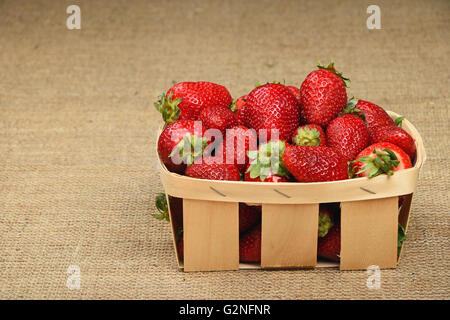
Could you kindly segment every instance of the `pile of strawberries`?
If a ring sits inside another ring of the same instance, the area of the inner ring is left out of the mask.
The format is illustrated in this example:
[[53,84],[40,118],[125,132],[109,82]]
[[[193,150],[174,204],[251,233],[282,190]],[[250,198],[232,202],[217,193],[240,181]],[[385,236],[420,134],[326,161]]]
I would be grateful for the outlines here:
[[[318,65],[318,69],[310,72],[300,87],[289,86],[276,82],[259,85],[249,93],[233,101],[229,91],[223,86],[208,82],[182,82],[175,85],[162,95],[155,106],[161,113],[166,124],[158,140],[158,153],[161,160],[169,171],[200,179],[281,183],[279,182],[317,182],[332,181],[363,177],[371,178],[383,174],[391,175],[396,171],[412,167],[416,151],[415,141],[401,126],[402,117],[394,120],[380,106],[364,100],[348,99],[347,90],[349,80],[335,70],[334,63],[327,66]],[[240,212],[253,217],[247,228],[242,228],[241,247],[241,261],[260,261],[260,206],[248,209],[246,205],[241,205]],[[319,253],[321,246],[331,251],[325,240],[333,234],[339,234],[338,209],[321,206],[321,220],[327,227],[319,242]],[[338,252],[319,254],[330,259],[338,259]]]

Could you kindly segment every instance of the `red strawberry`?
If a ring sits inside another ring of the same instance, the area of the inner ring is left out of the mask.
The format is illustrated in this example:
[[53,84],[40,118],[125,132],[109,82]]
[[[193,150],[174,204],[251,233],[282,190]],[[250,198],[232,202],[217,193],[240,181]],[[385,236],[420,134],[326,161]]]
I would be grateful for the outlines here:
[[[290,90],[284,85],[276,83],[268,83],[252,90],[248,96],[245,106],[245,122],[248,127],[257,130],[260,138],[266,141],[277,138],[272,136],[272,130],[275,130],[280,140],[289,140],[299,123],[299,105]],[[266,140],[263,134],[258,131],[263,129],[267,130]]]
[[248,232],[241,236],[239,242],[239,252],[240,262],[251,262],[256,263],[260,262],[261,258],[261,225],[257,225],[252,229]]
[[228,107],[232,101],[231,96],[227,89],[224,86],[208,82],[181,82],[169,89],[166,94],[161,95],[159,101],[155,103],[156,109],[162,113],[163,119],[166,123],[171,123],[179,119],[182,120],[198,120],[202,109],[209,106],[219,106]]
[[200,114],[200,119],[207,130],[212,128],[220,130],[225,135],[225,130],[231,128],[237,124],[234,113],[228,108],[223,106],[217,105],[211,105],[213,106],[208,106],[203,109]]
[[356,176],[363,177],[367,177],[371,178],[379,175],[383,173],[391,175],[396,171],[407,169],[412,167],[411,161],[408,155],[399,147],[391,143],[385,142],[379,142],[371,145],[359,153],[356,160],[352,164],[352,170]]
[[234,164],[226,164],[221,161],[223,160],[216,157],[206,157],[201,159],[201,163],[194,163],[187,167],[185,174],[186,176],[201,179],[217,180],[221,180],[240,181],[240,174],[237,168]]
[[300,182],[317,182],[348,179],[347,163],[344,157],[337,151],[333,148],[327,147],[295,146],[286,147],[283,157],[284,167]]
[[335,222],[333,212],[332,212],[330,207],[322,204],[320,204],[319,209],[319,226],[318,233],[319,237],[323,237],[326,236],[330,228],[334,226]]
[[340,238],[341,240],[340,233],[340,225],[336,225],[330,229],[325,237],[319,238],[318,247],[318,256],[327,259],[335,261],[340,261]]
[[302,117],[309,123],[319,124],[324,127],[343,110],[347,102],[347,98],[346,87],[349,80],[336,71],[333,62],[326,68],[318,64],[319,69],[310,73],[303,82],[300,88],[302,112]]
[[396,124],[382,107],[367,101],[352,98],[349,101],[343,112],[344,113],[349,113],[361,116],[366,123],[370,133],[372,128],[378,126],[393,126]]
[[245,125],[245,116],[244,112],[246,101],[248,96],[244,95],[234,101],[231,107],[231,111],[234,112],[235,117],[238,124],[239,125]]
[[183,227],[183,199],[181,198],[174,197],[169,195],[169,202],[171,213],[172,219],[172,223],[175,229],[182,229]]
[[326,137],[324,132],[321,126],[314,124],[308,124],[300,127],[295,131],[292,140],[293,144],[301,146],[326,146]]
[[199,124],[197,128],[194,121],[190,120],[180,120],[167,125],[159,137],[158,142],[158,154],[161,160],[170,172],[183,173],[186,167],[186,164],[190,164],[194,159],[202,154],[204,149],[208,142],[206,138],[203,138],[204,130]]
[[371,143],[384,142],[389,142],[398,146],[404,150],[408,154],[411,159],[414,159],[416,148],[414,140],[411,135],[406,132],[406,131],[399,127],[390,125],[391,126],[381,126],[373,127],[371,131]]
[[246,231],[253,226],[259,221],[261,220],[261,215],[262,207],[260,206],[250,206],[243,203],[239,203],[239,232],[242,233]]
[[289,178],[275,174],[274,174],[271,169],[264,178],[262,181],[260,176],[259,176],[255,178],[252,178],[250,174],[250,168],[249,170],[250,165],[249,165],[244,176],[244,180],[246,181],[253,182],[272,182],[276,183],[281,182],[288,182],[292,181]]
[[346,114],[338,117],[331,121],[328,126],[326,132],[328,146],[333,147],[340,151],[347,161],[351,161],[354,160],[358,153],[368,146],[370,138],[368,130],[364,122],[360,117],[354,115]]
[[255,130],[247,128],[243,126],[237,126],[227,130],[224,143],[219,147],[216,154],[223,154],[223,161],[226,163],[232,164],[232,163],[236,165],[241,173],[243,173],[249,163],[248,152],[252,150],[256,150],[257,146],[257,136]]
[[301,98],[300,89],[298,87],[292,86],[287,86],[288,89],[291,90],[292,93],[295,97],[298,103],[301,104]]
[[245,178],[246,181],[257,181],[257,179],[263,182],[285,182],[289,181],[290,176],[283,163],[283,155],[288,144],[283,141],[279,140],[277,141],[270,141],[259,146],[258,151],[250,151],[248,152],[250,163],[246,171]]

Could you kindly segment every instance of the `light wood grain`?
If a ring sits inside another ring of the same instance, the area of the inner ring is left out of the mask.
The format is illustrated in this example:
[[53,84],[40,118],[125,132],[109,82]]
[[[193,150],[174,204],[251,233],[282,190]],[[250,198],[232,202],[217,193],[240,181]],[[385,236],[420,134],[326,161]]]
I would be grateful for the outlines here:
[[287,204],[279,205],[267,204],[263,204],[262,209],[262,241],[261,266],[265,268],[284,267],[309,267],[316,266],[317,260],[318,217],[319,209],[317,204],[299,204],[295,205]]
[[184,271],[236,270],[239,268],[239,238],[238,215],[238,203],[183,199],[184,249]]
[[371,265],[376,265],[382,268],[395,268],[397,263],[397,241],[398,219],[398,197],[392,197],[383,199],[347,202],[341,202],[341,237],[340,270],[352,270],[365,269]]

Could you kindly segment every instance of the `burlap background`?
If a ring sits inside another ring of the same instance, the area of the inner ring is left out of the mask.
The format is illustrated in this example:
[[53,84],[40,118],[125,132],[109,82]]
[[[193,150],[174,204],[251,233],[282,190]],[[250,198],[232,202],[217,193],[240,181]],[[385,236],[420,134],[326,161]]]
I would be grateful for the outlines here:
[[[366,27],[368,1],[111,1],[0,1],[0,298],[201,298],[264,298],[287,299],[318,298],[449,298],[450,279],[449,270],[449,122],[450,1],[376,1],[382,11],[382,29],[370,31]],[[285,80],[289,84],[299,85],[318,59],[325,61],[331,58],[353,81],[349,94],[367,99],[406,116],[416,125],[424,138],[428,156],[414,200],[411,222],[403,258],[397,270],[382,271],[381,290],[367,290],[365,272],[340,272],[336,270],[215,272],[186,274],[177,270],[168,225],[152,218],[154,195],[162,190],[155,162],[155,131],[161,120],[152,106],[156,96],[177,80],[209,80],[226,85],[235,97],[249,91],[257,81]],[[65,26],[67,5],[78,3],[82,11],[82,30],[69,31]],[[69,290],[66,286],[68,265],[79,265],[81,269],[81,290]]]

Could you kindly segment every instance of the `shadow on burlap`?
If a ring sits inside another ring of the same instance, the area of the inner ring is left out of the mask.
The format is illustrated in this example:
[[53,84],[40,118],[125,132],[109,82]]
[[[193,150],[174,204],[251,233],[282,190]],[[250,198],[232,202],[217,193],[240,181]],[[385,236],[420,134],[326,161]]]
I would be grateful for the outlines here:
[[[382,30],[367,30],[366,23],[368,2],[232,1],[170,1],[81,1],[82,30],[68,31],[65,26],[67,1],[0,1],[0,298],[84,298],[200,298],[272,298],[276,299],[331,298],[449,298],[449,257],[448,162],[449,82],[448,78],[450,27],[449,23],[450,5],[448,1],[408,1],[398,2],[378,1],[382,11]],[[364,98],[403,115],[416,125],[424,139],[428,157],[417,188],[404,255],[397,270],[382,270],[381,290],[369,290],[366,286],[367,273],[363,272],[341,272],[335,269],[283,271],[247,271],[186,274],[177,270],[169,225],[152,219],[154,195],[163,190],[156,169],[155,135],[162,120],[152,106],[156,96],[177,80],[207,80],[225,84],[236,97],[249,91],[257,81],[285,80],[289,84],[299,85],[318,59],[325,61],[330,59],[353,80],[349,95]],[[81,290],[69,290],[66,285],[69,265],[79,265],[81,272]]]

